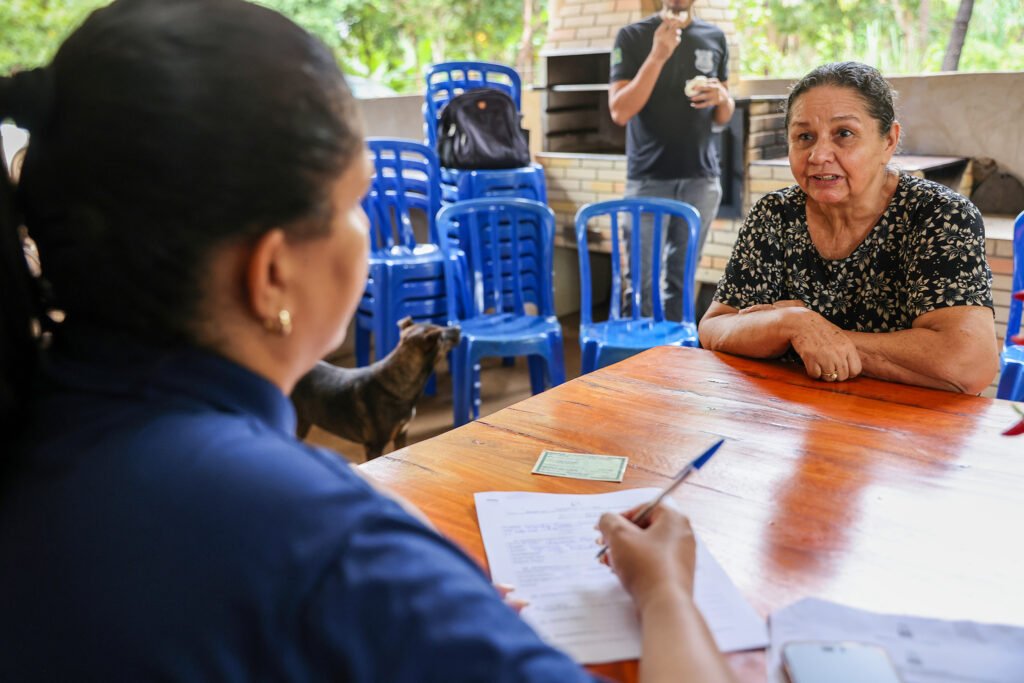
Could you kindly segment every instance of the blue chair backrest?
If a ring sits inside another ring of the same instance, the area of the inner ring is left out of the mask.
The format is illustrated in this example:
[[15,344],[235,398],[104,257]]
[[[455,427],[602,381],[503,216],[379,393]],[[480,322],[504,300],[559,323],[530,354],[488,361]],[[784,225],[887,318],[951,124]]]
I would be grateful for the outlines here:
[[581,289],[581,325],[592,324],[592,298],[587,226],[592,219],[606,215],[610,221],[612,279],[608,319],[617,320],[622,318],[622,253],[625,246],[620,238],[621,217],[625,216],[631,226],[628,256],[630,260],[630,276],[632,288],[631,317],[635,320],[641,318],[642,277],[641,266],[641,232],[639,228],[642,214],[652,214],[653,220],[651,274],[652,318],[659,322],[665,320],[660,289],[662,235],[669,217],[678,216],[687,222],[689,237],[684,269],[684,293],[682,323],[693,323],[695,315],[694,299],[700,227],[699,213],[689,204],[676,200],[646,197],[632,197],[623,199],[587,204],[576,213],[575,228],[580,265]]
[[543,169],[537,165],[520,169],[476,171],[462,171],[458,176],[456,184],[458,196],[470,198],[501,196],[519,197],[547,203],[545,175]]
[[437,147],[436,129],[441,110],[446,103],[455,96],[467,91],[484,87],[497,89],[509,95],[515,103],[517,110],[521,110],[521,78],[514,68],[499,64],[474,61],[455,61],[436,64],[429,67],[426,74],[426,93],[423,107],[425,139],[431,147]]
[[411,209],[422,211],[429,225],[429,241],[437,242],[435,217],[440,207],[440,169],[437,156],[433,149],[419,142],[396,138],[370,137],[366,141],[374,162],[374,173],[363,205],[371,223],[371,249],[388,249],[395,246],[413,247],[416,243],[412,222]]
[[[463,290],[468,305],[465,317],[476,317],[487,312],[525,314],[525,304],[535,304],[539,314],[546,316],[554,315],[552,272],[555,217],[553,211],[545,205],[531,200],[515,198],[482,198],[456,202],[441,209],[437,221],[442,251],[447,255],[461,248],[465,253],[469,287]],[[450,282],[458,283],[452,259],[445,258],[446,274]],[[449,304],[449,324],[458,323],[453,299]],[[451,233],[460,235],[457,245],[451,238]]]
[[[1019,292],[1024,291],[1024,210],[1015,218],[1013,244],[1013,271],[1011,292]],[[1024,307],[1024,302],[1011,298],[1006,333],[1004,341],[1004,348],[1013,345],[1009,337],[1020,333],[1022,314]]]

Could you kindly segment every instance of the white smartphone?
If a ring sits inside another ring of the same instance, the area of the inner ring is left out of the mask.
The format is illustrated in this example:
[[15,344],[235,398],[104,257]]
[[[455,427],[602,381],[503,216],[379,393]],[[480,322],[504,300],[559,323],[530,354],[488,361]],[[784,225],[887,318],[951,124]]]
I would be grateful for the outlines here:
[[789,642],[783,648],[783,664],[791,683],[900,683],[901,680],[889,655],[882,647],[871,644],[852,642]]

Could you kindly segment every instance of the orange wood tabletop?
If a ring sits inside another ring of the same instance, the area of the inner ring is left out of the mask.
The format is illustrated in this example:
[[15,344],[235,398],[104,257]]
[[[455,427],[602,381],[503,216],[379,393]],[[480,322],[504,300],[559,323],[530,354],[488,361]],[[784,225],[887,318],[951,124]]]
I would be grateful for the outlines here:
[[[860,378],[832,385],[807,378],[801,366],[745,359],[698,349],[661,347],[576,379],[455,430],[376,459],[360,468],[421,508],[440,530],[487,567],[473,502],[473,492],[521,490],[560,493],[598,493],[627,488],[665,485],[684,463],[723,436],[726,441],[713,459],[672,495],[706,545],[761,616],[809,595],[863,609],[921,616],[1024,625],[1024,439],[1000,434],[1018,419],[1009,402]],[[622,483],[596,482],[530,474],[544,449],[629,456],[629,466]],[[729,654],[730,663],[743,681],[765,681],[765,651]],[[613,680],[636,681],[636,661],[589,667]]]

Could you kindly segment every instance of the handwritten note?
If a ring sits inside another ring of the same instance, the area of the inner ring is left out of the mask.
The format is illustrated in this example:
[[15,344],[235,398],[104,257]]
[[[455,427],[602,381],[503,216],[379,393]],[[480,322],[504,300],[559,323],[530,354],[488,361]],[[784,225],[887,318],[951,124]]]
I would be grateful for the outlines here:
[[[531,603],[521,614],[546,641],[565,651],[581,663],[591,664],[637,658],[640,654],[640,631],[633,604],[612,571],[595,559],[597,534],[594,527],[602,512],[625,510],[651,500],[660,490],[649,488],[594,495],[545,494],[525,492],[488,492],[475,494],[477,512],[493,581],[515,585],[515,596]],[[764,647],[768,643],[766,626],[704,546],[698,542],[694,597],[720,649],[725,652]]]
[[582,479],[621,482],[625,472],[628,461],[628,457],[564,452],[545,450],[539,458],[531,473],[555,476]]

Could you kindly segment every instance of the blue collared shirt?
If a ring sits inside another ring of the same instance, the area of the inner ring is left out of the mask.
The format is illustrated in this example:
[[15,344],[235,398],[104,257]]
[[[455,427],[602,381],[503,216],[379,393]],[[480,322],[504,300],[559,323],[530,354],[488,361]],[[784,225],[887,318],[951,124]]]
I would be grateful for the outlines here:
[[162,351],[85,333],[68,333],[47,359],[27,438],[14,452],[15,465],[0,496],[0,680],[241,680],[452,681],[591,680],[570,658],[549,647],[503,603],[478,567],[460,551],[373,490],[334,453],[302,444],[294,438],[295,415],[288,399],[270,382],[221,357],[196,349]]

